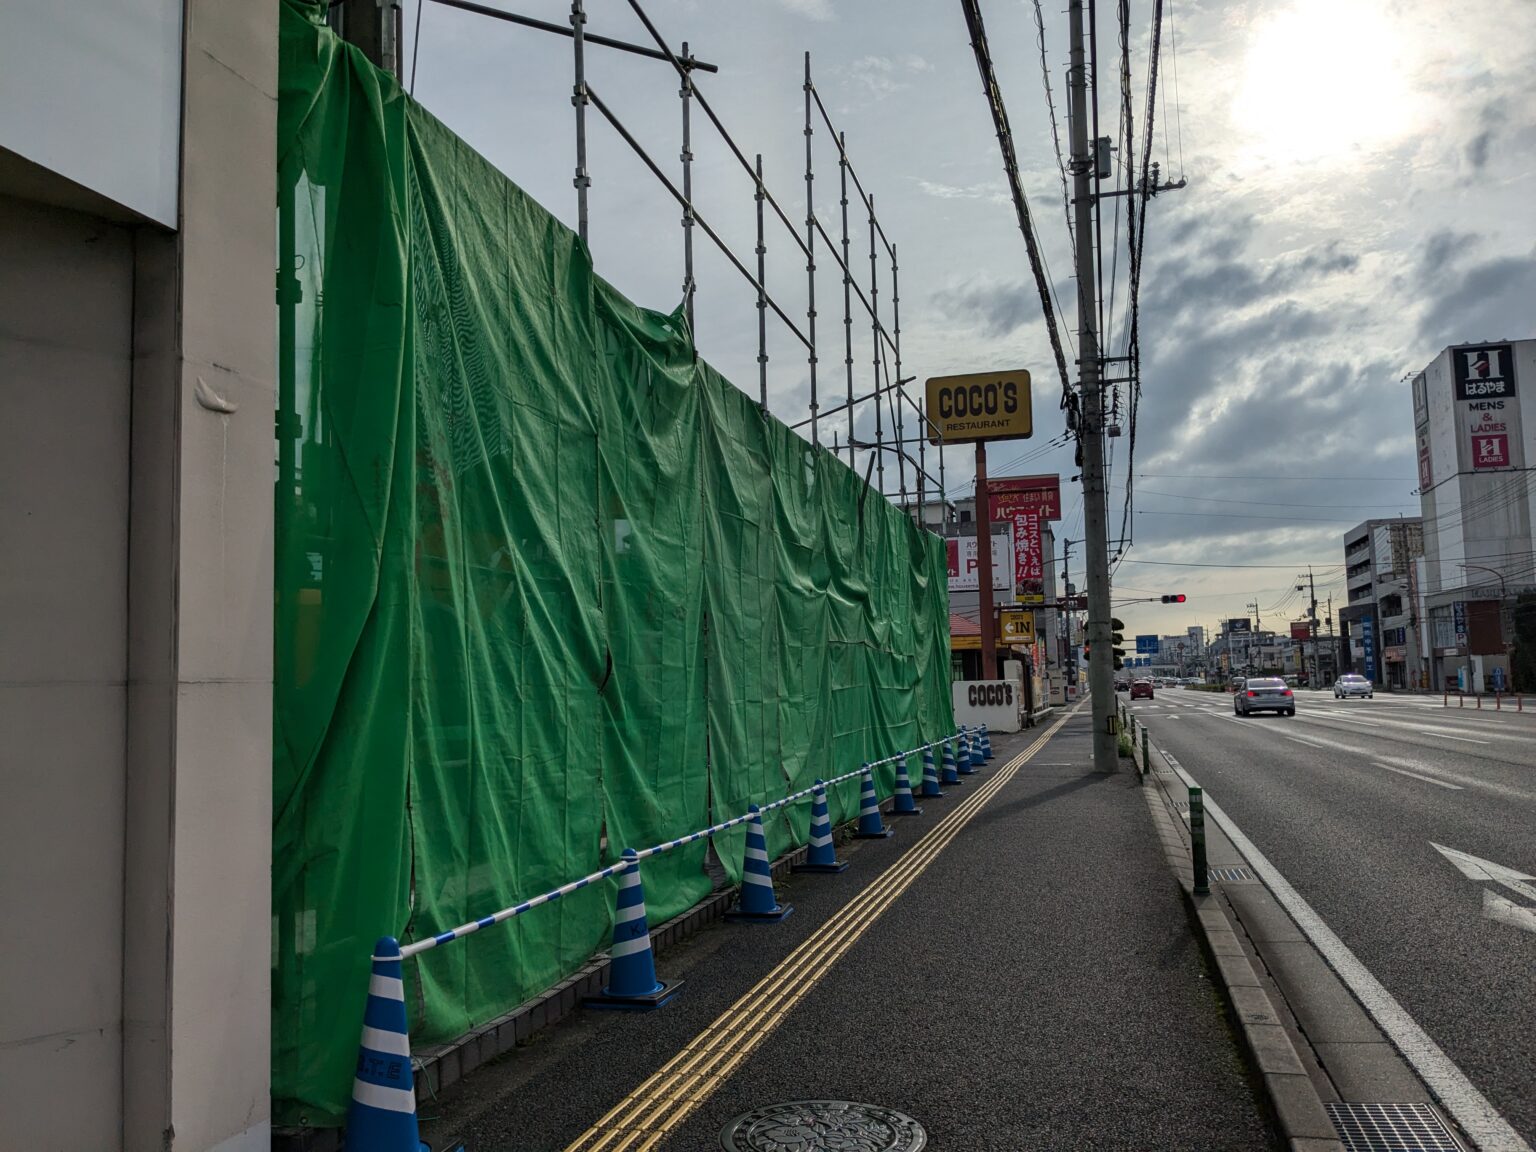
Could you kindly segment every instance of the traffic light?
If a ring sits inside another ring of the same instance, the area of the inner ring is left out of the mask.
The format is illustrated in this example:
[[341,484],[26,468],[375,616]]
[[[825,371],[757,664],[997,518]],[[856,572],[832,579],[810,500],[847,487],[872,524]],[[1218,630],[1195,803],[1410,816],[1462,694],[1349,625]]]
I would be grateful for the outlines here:
[[1161,596],[1161,602],[1165,604],[1174,603],[1184,603],[1187,597],[1183,594],[1165,594]]
[[1114,670],[1118,671],[1124,668],[1123,658],[1126,650],[1117,646],[1124,642],[1124,637],[1120,629],[1124,628],[1123,622],[1117,618],[1111,618],[1112,636],[1111,634],[1112,648],[1112,662]]

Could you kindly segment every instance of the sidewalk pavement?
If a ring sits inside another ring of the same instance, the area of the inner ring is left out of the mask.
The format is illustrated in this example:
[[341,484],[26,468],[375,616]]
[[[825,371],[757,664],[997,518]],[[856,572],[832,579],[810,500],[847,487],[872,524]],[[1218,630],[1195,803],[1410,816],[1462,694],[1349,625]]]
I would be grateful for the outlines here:
[[[459,1083],[422,1108],[423,1137],[442,1147],[450,1135],[465,1139],[469,1151],[654,1148],[689,1152],[720,1149],[722,1128],[746,1112],[791,1100],[852,1100],[905,1112],[927,1130],[928,1148],[974,1152],[1032,1149],[1264,1149],[1276,1146],[1134,772],[1094,773],[1088,711],[1085,707],[1022,734],[994,737],[995,760],[940,799],[924,799],[924,815],[886,820],[898,830],[891,839],[840,843],[838,853],[852,867],[838,875],[797,875],[780,885],[779,900],[795,905],[794,915],[774,926],[716,924],[657,958],[663,977],[687,977],[683,993],[663,1010],[645,1014],[580,1012]],[[1031,759],[1010,771],[1010,761],[1031,749]]]

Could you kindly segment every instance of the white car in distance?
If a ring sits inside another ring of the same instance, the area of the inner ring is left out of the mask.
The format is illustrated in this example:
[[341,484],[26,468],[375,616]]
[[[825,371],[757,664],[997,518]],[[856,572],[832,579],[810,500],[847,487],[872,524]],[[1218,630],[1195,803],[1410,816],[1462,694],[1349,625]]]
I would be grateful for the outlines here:
[[1336,700],[1354,696],[1362,696],[1366,698],[1373,698],[1374,687],[1371,681],[1357,674],[1347,674],[1336,679],[1333,689]]

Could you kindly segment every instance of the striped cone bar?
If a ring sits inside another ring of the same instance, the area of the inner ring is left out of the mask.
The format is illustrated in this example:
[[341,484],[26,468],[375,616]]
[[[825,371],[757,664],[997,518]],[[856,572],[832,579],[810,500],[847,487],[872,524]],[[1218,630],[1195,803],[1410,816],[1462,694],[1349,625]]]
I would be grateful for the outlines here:
[[915,815],[920,814],[922,810],[915,802],[908,773],[906,756],[900,756],[896,762],[897,767],[896,786],[892,814]]
[[959,775],[969,775],[974,773],[975,769],[973,762],[971,739],[969,731],[962,727],[957,734],[958,751],[957,756],[957,771]]
[[926,798],[938,798],[944,795],[939,785],[939,780],[934,761],[932,746],[924,747],[922,761],[923,765],[922,796]]
[[618,874],[619,884],[615,910],[613,939],[610,951],[609,981],[599,995],[583,998],[590,1006],[644,1010],[660,1007],[676,995],[682,981],[663,982],[657,977],[651,943],[638,858],[633,849],[625,849],[622,856],[628,866]]
[[982,752],[983,756],[986,761],[991,761],[994,757],[990,739],[990,734],[988,725],[984,724],[980,728]]
[[741,890],[737,907],[724,915],[727,920],[742,922],[771,923],[781,921],[793,911],[792,906],[778,904],[775,897],[759,807],[754,804],[749,806],[751,818],[747,826]]
[[942,773],[941,782],[945,785],[958,785],[962,783],[957,773],[953,738],[945,741],[943,746],[942,763]]
[[353,1091],[346,1122],[346,1144],[351,1148],[382,1152],[424,1152],[428,1147],[419,1140],[403,983],[401,950],[395,937],[382,937],[375,946]]
[[872,771],[867,763],[862,770],[860,808],[855,838],[862,839],[887,838],[894,834],[892,829],[886,828],[883,824]]
[[849,865],[836,859],[825,789],[822,781],[818,778],[814,783],[812,812],[808,850],[804,862],[793,866],[791,871],[811,873],[837,873],[845,870]]

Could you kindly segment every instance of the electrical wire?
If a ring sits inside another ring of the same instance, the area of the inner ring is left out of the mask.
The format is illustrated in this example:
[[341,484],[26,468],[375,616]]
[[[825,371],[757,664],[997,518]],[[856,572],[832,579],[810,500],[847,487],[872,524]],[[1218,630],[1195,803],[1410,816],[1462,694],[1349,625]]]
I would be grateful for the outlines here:
[[1051,128],[1051,133],[1061,185],[1063,207],[1068,237],[1075,263],[1077,248],[1070,206],[1070,197],[1066,166],[1063,157],[1046,50],[1045,29],[1041,0],[1033,0],[1033,12],[1037,30],[1037,41],[1040,59],[1042,78]]
[[1003,99],[993,66],[978,0],[961,0],[971,39],[971,44],[992,118],[1020,229],[1024,237],[1062,387],[1061,408],[1069,413],[1069,427],[1077,427],[1077,398],[1072,389],[1061,337],[1051,299],[1052,288],[1045,271],[1038,241],[1019,172],[1018,161]]

